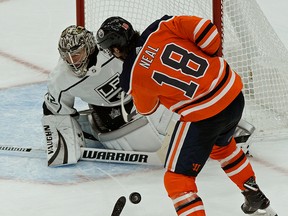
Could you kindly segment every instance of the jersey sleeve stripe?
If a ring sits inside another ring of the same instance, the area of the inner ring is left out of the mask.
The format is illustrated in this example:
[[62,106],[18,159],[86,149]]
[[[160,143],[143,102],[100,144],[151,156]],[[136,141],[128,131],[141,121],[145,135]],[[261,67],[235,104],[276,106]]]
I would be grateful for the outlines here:
[[206,26],[204,30],[203,30],[199,36],[199,37],[196,38],[195,42],[198,46],[207,34],[208,36],[208,34],[212,28],[213,26],[212,22],[211,24],[210,22],[207,27]]
[[200,30],[207,20],[203,19],[201,20],[200,21],[196,27],[194,31],[194,40],[196,40],[196,36]]
[[216,28],[213,32],[205,42],[201,45],[200,44],[201,49],[203,49],[207,47],[214,39],[217,35],[218,33],[217,29]]

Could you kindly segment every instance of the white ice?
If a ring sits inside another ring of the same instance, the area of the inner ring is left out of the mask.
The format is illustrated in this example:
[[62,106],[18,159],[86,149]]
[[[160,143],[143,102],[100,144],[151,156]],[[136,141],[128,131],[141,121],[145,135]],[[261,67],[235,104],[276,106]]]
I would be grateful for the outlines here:
[[[110,216],[115,200],[122,195],[129,196],[130,192],[137,191],[142,194],[142,201],[137,206],[128,202],[123,212],[122,216],[176,216],[173,206],[164,189],[162,181],[164,171],[162,167],[146,167],[142,166],[81,162],[75,166],[70,166],[59,168],[47,168],[45,159],[23,158],[0,155],[0,216],[7,216],[96,216]],[[68,25],[75,23],[75,1],[69,0],[0,0],[0,63],[1,67],[0,92],[1,103],[0,108],[1,117],[0,126],[0,145],[16,145],[38,147],[44,147],[44,139],[40,123],[42,98],[46,88],[45,83],[48,73],[54,66],[58,58],[57,43],[60,32]],[[275,133],[275,138],[271,140],[259,140],[252,145],[251,150],[253,157],[249,158],[257,175],[258,182],[262,189],[271,200],[272,205],[280,216],[288,216],[288,165],[286,157],[288,150],[287,140],[279,139]],[[208,216],[239,216],[244,215],[239,208],[244,199],[236,186],[231,183],[220,168],[217,162],[209,161],[197,180],[199,194],[203,199]],[[257,0],[279,37],[288,49],[288,4],[287,0],[270,1],[266,0]]]

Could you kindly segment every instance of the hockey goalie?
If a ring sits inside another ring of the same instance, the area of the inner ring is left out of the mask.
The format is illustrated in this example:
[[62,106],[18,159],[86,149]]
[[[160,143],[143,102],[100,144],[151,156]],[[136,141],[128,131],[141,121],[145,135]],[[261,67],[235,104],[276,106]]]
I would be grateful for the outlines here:
[[[72,25],[63,30],[59,40],[58,47],[60,57],[56,66],[49,76],[49,80],[47,86],[48,90],[44,97],[42,124],[46,138],[47,152],[47,160],[48,166],[58,166],[70,164],[75,164],[82,157],[81,152],[81,148],[107,149],[107,150],[137,152],[154,152],[159,150],[163,144],[164,138],[170,135],[168,131],[168,126],[173,124],[179,117],[162,106],[152,116],[142,116],[138,114],[133,105],[133,98],[124,94],[119,86],[119,75],[122,69],[122,62],[99,50],[97,46],[92,32],[80,26]],[[254,131],[254,126],[241,119],[234,134],[236,140],[243,148],[244,152],[248,152],[248,144],[247,140]],[[76,98],[80,98],[83,101],[88,104],[88,109],[80,111],[76,110],[74,103]]]

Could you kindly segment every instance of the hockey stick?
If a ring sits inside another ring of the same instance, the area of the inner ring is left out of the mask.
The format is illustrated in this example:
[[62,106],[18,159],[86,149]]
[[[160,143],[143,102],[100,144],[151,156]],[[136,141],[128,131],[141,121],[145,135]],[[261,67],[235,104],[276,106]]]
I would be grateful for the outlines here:
[[131,121],[134,116],[138,114],[137,113],[136,109],[134,110],[133,110],[129,115],[126,111],[124,104],[124,96],[125,94],[122,90],[121,95],[121,110],[123,118],[126,123]]
[[[161,148],[155,152],[130,151],[119,150],[105,149],[93,148],[89,148],[81,147],[81,155],[80,160],[85,161],[105,162],[116,163],[134,164],[151,165],[162,166],[164,163],[169,143],[170,137],[168,134],[164,139],[163,143]],[[46,150],[28,147],[12,146],[6,146],[0,145],[0,155],[22,156],[26,157],[39,158],[46,158]]]
[[46,153],[44,149],[40,149],[28,147],[12,146],[5,146],[1,145],[0,148],[0,155],[16,156],[20,156],[35,158],[44,158],[46,157]]
[[133,164],[154,165],[163,166],[164,164],[169,145],[171,136],[174,128],[175,122],[172,120],[168,127],[167,132],[162,144],[161,148],[154,152],[127,151],[119,150],[102,149],[90,148],[81,148],[81,156],[80,160],[93,161],[105,162],[122,163]]
[[80,160],[87,161],[107,162],[116,163],[134,164],[151,165],[157,165],[162,166],[164,163],[165,158],[168,146],[165,145],[168,144],[166,145],[170,144],[164,142],[162,146],[158,151],[154,152],[131,151],[117,150],[106,149],[88,148],[81,148],[81,156]]
[[[120,196],[122,197],[118,198],[114,206],[111,216],[120,216],[121,213],[125,206],[126,202],[126,197],[124,196]],[[136,204],[140,203],[141,199],[142,199],[140,193],[136,192],[132,192],[129,196],[129,199],[131,203]]]
[[[117,150],[107,149],[93,148],[89,148],[81,147],[81,155],[80,160],[85,161],[105,162],[116,163],[134,164],[153,165],[163,165],[164,163],[166,153],[161,151],[166,150],[163,145],[158,151],[154,152],[131,151]],[[0,146],[0,155],[4,155],[37,158],[46,158],[46,150],[42,149],[38,149],[29,147],[9,146]]]
[[126,203],[126,198],[125,196],[121,196],[116,202],[113,209],[111,216],[120,216],[121,213]]

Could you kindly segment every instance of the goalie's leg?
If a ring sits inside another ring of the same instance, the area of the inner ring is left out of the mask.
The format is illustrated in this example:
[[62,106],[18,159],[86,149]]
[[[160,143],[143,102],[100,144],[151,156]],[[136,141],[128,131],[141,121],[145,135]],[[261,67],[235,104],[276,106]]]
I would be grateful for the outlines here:
[[47,153],[47,160],[48,166],[59,166],[69,164],[75,164],[79,160],[81,153],[80,149],[84,144],[84,137],[81,129],[78,122],[74,118],[69,115],[48,115],[42,117],[42,123],[45,135],[46,135]]

